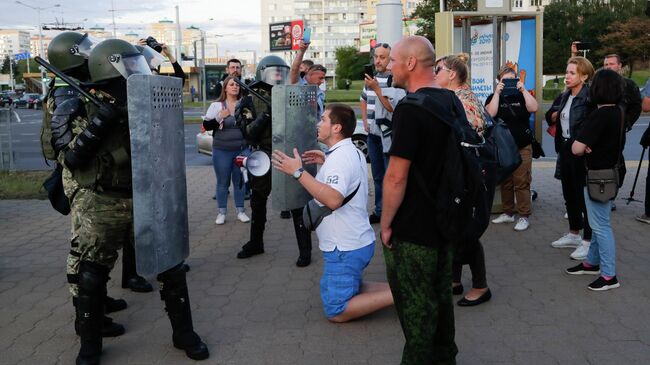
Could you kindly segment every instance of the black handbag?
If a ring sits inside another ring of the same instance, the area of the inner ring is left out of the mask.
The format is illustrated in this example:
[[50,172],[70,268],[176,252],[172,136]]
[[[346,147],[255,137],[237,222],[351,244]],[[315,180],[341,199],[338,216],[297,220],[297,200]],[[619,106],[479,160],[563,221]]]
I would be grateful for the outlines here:
[[488,126],[483,136],[485,140],[486,145],[484,149],[487,152],[493,153],[498,165],[496,173],[496,184],[498,185],[506,179],[521,165],[522,161],[519,149],[506,123],[501,118],[494,118],[482,107],[484,117]]
[[545,153],[541,145],[536,139],[531,129],[527,128],[525,132],[530,138],[530,141],[532,149],[532,157],[533,159],[537,159],[541,157],[545,157]]
[[589,198],[594,201],[605,203],[614,199],[617,195],[619,187],[620,177],[619,171],[621,162],[621,157],[622,153],[619,152],[622,142],[624,121],[622,109],[621,111],[621,126],[619,144],[619,150],[616,152],[620,154],[618,160],[614,167],[606,169],[601,169],[595,170],[587,168],[586,182]]
[[[332,214],[333,210],[332,210],[326,206],[320,206],[313,198],[303,207],[303,222],[306,229],[310,231],[315,231],[320,224],[324,218]],[[349,195],[344,199],[340,207],[342,207],[353,198],[359,189],[360,183],[355,190]]]
[[65,194],[62,179],[62,173],[63,167],[58,163],[51,175],[44,181],[42,185],[48,193],[48,198],[53,208],[63,215],[68,215],[71,211],[69,199]]

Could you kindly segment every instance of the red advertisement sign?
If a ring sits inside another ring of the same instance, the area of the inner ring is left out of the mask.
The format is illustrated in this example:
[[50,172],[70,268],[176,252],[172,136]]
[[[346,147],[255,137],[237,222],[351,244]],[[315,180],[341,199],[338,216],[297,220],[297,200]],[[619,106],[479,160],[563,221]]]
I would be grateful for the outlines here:
[[302,38],[304,29],[304,20],[295,20],[288,22],[274,23],[269,25],[270,51],[274,51],[299,50],[299,42]]

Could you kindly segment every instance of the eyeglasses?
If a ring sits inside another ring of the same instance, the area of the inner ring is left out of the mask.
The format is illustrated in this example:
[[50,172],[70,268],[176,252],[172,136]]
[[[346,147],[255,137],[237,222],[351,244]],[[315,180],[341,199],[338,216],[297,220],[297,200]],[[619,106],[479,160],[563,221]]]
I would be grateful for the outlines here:
[[439,72],[444,70],[449,72],[453,71],[450,69],[442,66],[438,66],[434,69],[434,73],[437,75]]
[[390,46],[388,43],[379,43],[373,48],[376,49],[380,47],[385,48],[387,49],[391,47]]

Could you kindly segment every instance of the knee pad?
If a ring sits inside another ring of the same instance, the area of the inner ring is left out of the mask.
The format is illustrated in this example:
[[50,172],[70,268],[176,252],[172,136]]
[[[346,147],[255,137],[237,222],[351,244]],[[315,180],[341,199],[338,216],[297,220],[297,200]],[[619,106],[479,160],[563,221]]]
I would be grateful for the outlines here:
[[105,295],[106,291],[106,283],[108,280],[109,268],[99,264],[87,261],[81,261],[79,267],[78,280],[79,290],[80,294],[89,295]]

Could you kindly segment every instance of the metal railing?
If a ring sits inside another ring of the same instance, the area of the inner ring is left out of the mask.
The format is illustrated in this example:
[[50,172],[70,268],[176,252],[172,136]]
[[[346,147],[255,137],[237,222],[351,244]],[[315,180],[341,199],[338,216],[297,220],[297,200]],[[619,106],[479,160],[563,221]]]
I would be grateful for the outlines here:
[[15,170],[13,145],[12,140],[12,131],[11,129],[15,113],[12,106],[7,107],[9,108],[0,108],[0,170],[7,170],[11,171]]

